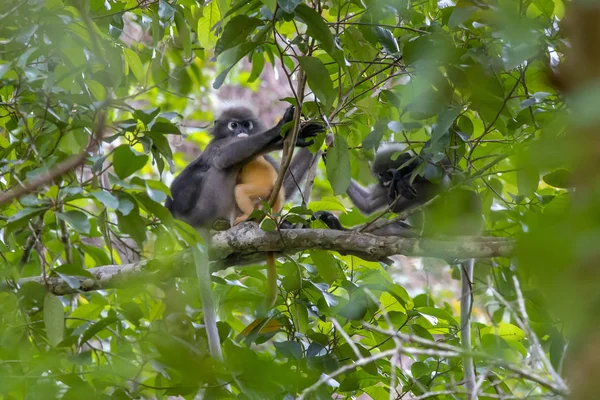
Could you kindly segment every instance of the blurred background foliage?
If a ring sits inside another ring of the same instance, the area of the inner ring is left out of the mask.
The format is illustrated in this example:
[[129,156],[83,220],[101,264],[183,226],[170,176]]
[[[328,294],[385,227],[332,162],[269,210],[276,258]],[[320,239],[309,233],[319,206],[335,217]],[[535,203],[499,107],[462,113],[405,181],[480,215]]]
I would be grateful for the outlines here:
[[[520,238],[517,258],[478,260],[475,270],[474,340],[480,399],[534,398],[561,394],[551,370],[563,371],[567,334],[578,332],[598,304],[597,272],[569,280],[574,260],[592,260],[597,250],[596,203],[592,201],[573,210],[570,191],[572,165],[584,143],[565,139],[571,111],[549,80],[567,45],[558,24],[566,11],[562,0],[433,1],[405,0],[211,0],[3,0],[0,9],[0,187],[6,191],[50,171],[66,159],[84,151],[95,134],[102,133],[102,145],[81,166],[53,180],[40,191],[3,205],[0,211],[2,279],[10,284],[29,276],[89,277],[88,268],[150,259],[161,260],[186,248],[190,229],[173,219],[163,205],[173,178],[211,140],[207,132],[220,100],[240,97],[253,101],[268,124],[275,123],[297,94],[300,67],[309,84],[303,110],[307,118],[326,121],[337,150],[319,168],[311,199],[298,197],[313,211],[335,211],[347,227],[367,221],[343,195],[352,177],[364,184],[373,183],[368,164],[380,142],[399,141],[418,151],[431,139],[421,174],[434,181],[441,171],[435,164],[447,155],[457,167],[451,186],[474,190],[482,197],[486,236]],[[386,329],[458,346],[458,296],[450,276],[458,277],[458,269],[442,260],[397,258],[393,267],[324,251],[308,251],[279,260],[279,301],[267,320],[255,319],[267,285],[262,267],[230,268],[213,276],[226,363],[219,364],[209,356],[194,272],[156,282],[130,282],[122,288],[64,296],[48,295],[43,285],[31,283],[0,293],[0,397],[8,399],[81,398],[194,398],[293,398],[326,374],[369,356],[373,361],[346,371],[310,392],[317,397],[464,399],[462,359],[420,342],[400,356],[378,356],[398,345]],[[575,97],[578,122],[594,119],[594,96],[588,92]],[[323,134],[311,150],[325,147]],[[536,336],[544,357],[536,352]],[[518,276],[523,294],[514,287]]]

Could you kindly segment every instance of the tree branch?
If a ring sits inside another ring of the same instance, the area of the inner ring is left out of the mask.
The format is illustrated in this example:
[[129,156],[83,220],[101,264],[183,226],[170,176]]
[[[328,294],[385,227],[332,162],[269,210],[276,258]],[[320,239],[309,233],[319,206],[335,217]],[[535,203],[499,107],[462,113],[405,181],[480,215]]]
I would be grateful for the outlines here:
[[[489,237],[424,238],[402,238],[391,236],[378,236],[353,232],[322,229],[294,229],[277,232],[266,232],[259,229],[255,222],[245,222],[227,231],[217,233],[212,239],[213,243],[210,256],[214,262],[213,269],[220,269],[230,266],[239,266],[250,263],[258,263],[264,259],[264,252],[269,251],[291,254],[310,249],[316,249],[336,251],[343,254],[351,254],[367,260],[382,260],[390,256],[399,254],[418,257],[436,257],[450,260],[457,259],[500,257],[510,257],[514,250],[514,240]],[[29,282],[36,282],[47,286],[48,290],[57,295],[113,288],[142,281],[140,278],[162,280],[175,276],[182,276],[190,273],[185,266],[192,262],[191,253],[183,251],[168,258],[142,261],[136,263],[120,265],[109,265],[92,268],[87,270],[95,278],[85,277],[69,277],[69,281],[55,276],[46,277],[46,283],[42,277],[29,277],[21,279],[16,283],[20,286]],[[0,286],[0,291],[7,291],[15,287],[9,282]]]

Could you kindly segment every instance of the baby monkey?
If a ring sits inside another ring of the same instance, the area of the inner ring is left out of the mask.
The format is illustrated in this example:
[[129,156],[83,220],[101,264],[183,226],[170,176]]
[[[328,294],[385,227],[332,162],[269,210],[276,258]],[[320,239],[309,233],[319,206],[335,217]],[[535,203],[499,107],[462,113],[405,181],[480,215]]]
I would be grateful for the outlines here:
[[[278,176],[278,173],[274,166],[263,156],[258,156],[243,166],[238,174],[235,189],[235,197],[238,206],[243,213],[234,220],[234,226],[248,219],[250,215],[259,203],[261,199],[265,200],[269,198],[272,192]],[[279,191],[277,198],[272,208],[273,213],[279,213],[282,209],[285,198],[283,186]]]

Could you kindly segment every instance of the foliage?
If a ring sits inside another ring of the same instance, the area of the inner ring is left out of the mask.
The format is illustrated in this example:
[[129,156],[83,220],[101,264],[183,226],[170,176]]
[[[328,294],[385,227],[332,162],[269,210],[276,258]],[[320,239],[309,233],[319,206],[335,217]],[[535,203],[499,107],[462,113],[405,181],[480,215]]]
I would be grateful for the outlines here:
[[[456,166],[450,187],[474,190],[482,197],[486,234],[519,238],[533,227],[518,256],[525,268],[517,270],[509,259],[478,260],[473,288],[475,293],[474,352],[481,383],[480,398],[541,395],[557,391],[549,365],[541,364],[534,336],[555,370],[562,367],[565,344],[562,321],[545,306],[553,295],[538,289],[539,267],[568,263],[570,252],[550,261],[544,248],[556,246],[551,257],[561,256],[563,243],[542,233],[549,221],[567,208],[570,153],[560,146],[569,118],[562,99],[548,83],[549,65],[557,64],[562,38],[556,23],[564,16],[562,0],[472,2],[388,0],[346,1],[254,0],[170,1],[80,0],[10,0],[0,5],[0,110],[1,186],[5,192],[37,177],[83,151],[101,133],[102,145],[79,167],[51,181],[43,189],[4,205],[0,212],[2,277],[10,282],[40,273],[58,275],[68,283],[73,276],[89,276],[88,268],[126,262],[137,257],[162,260],[196,241],[188,226],[174,220],[163,205],[171,178],[192,157],[172,151],[173,136],[185,134],[200,146],[209,140],[204,130],[187,128],[189,120],[205,125],[212,119],[213,93],[227,81],[257,90],[265,70],[279,64],[291,95],[285,101],[302,104],[305,117],[325,120],[336,145],[329,150],[326,168],[320,168],[308,208],[285,208],[299,219],[319,210],[341,211],[341,220],[347,227],[368,221],[342,196],[352,178],[369,183],[368,160],[383,141],[400,141],[417,150],[432,139],[422,154],[431,163],[418,172],[433,180],[442,174],[437,163],[447,154]],[[440,399],[464,398],[455,295],[429,290],[409,294],[382,264],[314,249],[279,264],[280,297],[266,320],[257,311],[267,284],[261,267],[231,268],[213,275],[225,361],[222,365],[209,357],[197,286],[192,272],[160,282],[132,282],[120,289],[57,297],[33,282],[0,294],[0,391],[2,398],[165,398],[171,394],[192,398],[200,389],[206,398],[291,398],[317,382],[324,373],[343,372],[309,393],[317,399],[365,394],[374,399],[430,394]],[[397,354],[400,344],[389,332],[396,331],[422,339]],[[298,98],[298,77],[305,77],[314,97]],[[522,309],[517,303],[516,276],[523,283]],[[452,346],[452,350],[436,347],[434,341]],[[312,150],[324,147],[322,136]],[[339,370],[360,361],[360,367]]]

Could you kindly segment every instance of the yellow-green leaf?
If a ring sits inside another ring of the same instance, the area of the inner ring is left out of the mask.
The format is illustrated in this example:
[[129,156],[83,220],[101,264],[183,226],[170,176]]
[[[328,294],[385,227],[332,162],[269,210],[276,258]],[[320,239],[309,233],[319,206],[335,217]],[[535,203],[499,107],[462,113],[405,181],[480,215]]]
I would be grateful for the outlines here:
[[143,65],[137,53],[132,50],[128,48],[124,48],[124,54],[126,62],[129,68],[134,75],[138,82],[142,83],[145,82],[145,74],[143,69]]
[[47,293],[44,299],[44,308],[43,315],[44,323],[48,339],[51,345],[55,346],[63,340],[64,336],[64,307],[59,298],[50,293]]
[[221,17],[220,12],[218,5],[216,1],[213,1],[204,8],[203,15],[198,21],[197,31],[198,39],[201,45],[205,48],[212,48],[216,45],[217,39],[214,31],[211,31],[211,28],[219,21]]

